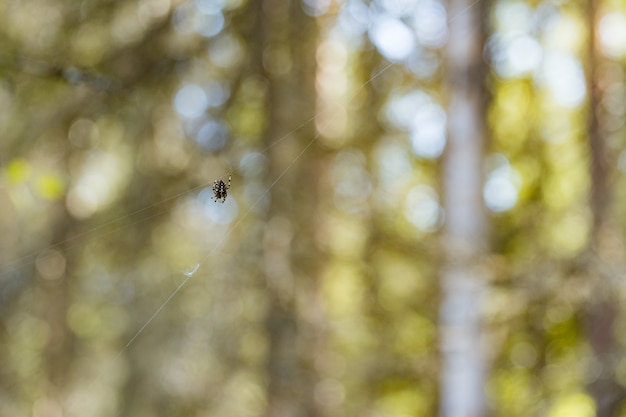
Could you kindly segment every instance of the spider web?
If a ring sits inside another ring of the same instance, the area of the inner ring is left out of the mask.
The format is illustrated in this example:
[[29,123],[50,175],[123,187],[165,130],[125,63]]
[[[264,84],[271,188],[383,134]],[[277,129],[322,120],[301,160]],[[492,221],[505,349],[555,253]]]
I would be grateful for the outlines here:
[[[159,306],[154,313],[137,331],[119,353],[118,357],[124,353],[176,295],[201,268],[251,213],[256,206],[260,203],[283,178],[317,140],[322,134],[318,132],[308,141],[302,149],[280,173],[264,190],[264,191],[243,213],[232,225],[228,231],[222,235],[200,260],[182,274],[186,277],[163,302]],[[313,122],[319,117],[330,111],[326,110],[317,112],[317,113],[277,139],[259,152],[264,154],[274,147],[291,137],[295,133]],[[402,63],[392,62],[387,64],[381,69],[376,72],[368,79],[356,88],[349,96],[346,102],[346,105],[352,102],[358,95],[365,88],[391,68]],[[482,0],[475,0],[475,1],[454,15],[447,19],[447,25],[456,19],[478,4]],[[226,176],[232,175],[233,171],[229,171]]]
[[[196,275],[208,261],[241,225],[244,220],[248,218],[253,211],[280,182],[321,136],[319,132],[308,139],[300,151],[280,173],[265,187],[261,195],[252,202],[232,224],[232,225],[211,244],[211,248],[196,262],[180,273],[184,278],[158,306],[153,313],[133,334],[117,354],[116,358],[121,357],[149,327],[153,322],[176,296]],[[32,264],[34,258],[44,251],[63,246],[67,249],[80,245],[83,240],[88,237],[110,233],[164,214],[168,212],[167,204],[173,201],[210,187],[213,183],[214,178],[205,183],[185,191],[177,193],[160,201],[136,210],[130,213],[112,219],[70,238],[59,241],[44,248],[26,254],[3,265],[3,276]],[[258,152],[265,155],[269,150],[291,138],[294,134],[330,111],[328,110],[318,112],[289,131]],[[380,69],[348,95],[346,105],[353,101],[359,94],[375,80],[396,65],[403,65],[399,62],[390,62]],[[482,0],[476,0],[468,6],[446,20],[448,24],[478,4]],[[225,178],[234,173],[234,169],[224,174]],[[154,213],[145,213],[154,210]]]

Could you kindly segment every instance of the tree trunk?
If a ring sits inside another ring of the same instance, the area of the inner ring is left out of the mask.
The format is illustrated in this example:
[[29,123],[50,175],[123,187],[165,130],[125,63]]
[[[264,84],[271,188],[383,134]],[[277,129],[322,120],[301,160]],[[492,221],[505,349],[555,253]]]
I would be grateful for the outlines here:
[[445,264],[442,271],[440,320],[442,365],[440,411],[442,417],[479,417],[485,415],[486,403],[484,390],[487,368],[481,325],[481,298],[485,292],[484,269],[479,266],[487,248],[487,224],[482,197],[483,175],[483,152],[485,132],[484,83],[482,12],[480,7],[472,7],[470,0],[451,0],[449,16],[456,16],[451,27],[447,55],[447,79],[449,95],[448,116],[448,140],[443,166],[443,189],[446,220],[444,235]]
[[597,0],[588,0],[587,11],[589,38],[587,85],[589,93],[589,108],[588,137],[590,156],[590,169],[591,185],[589,202],[592,213],[592,226],[587,271],[593,290],[586,311],[587,336],[594,356],[592,363],[592,373],[599,375],[587,387],[596,404],[596,416],[601,417],[617,416],[622,403],[626,397],[626,391],[617,380],[614,371],[618,364],[620,347],[615,338],[614,326],[619,310],[619,301],[614,295],[619,292],[613,289],[613,278],[596,267],[604,264],[605,270],[612,271],[619,270],[620,266],[611,261],[612,256],[605,253],[606,248],[610,250],[613,245],[610,240],[614,238],[612,217],[609,208],[611,193],[608,158],[604,134],[599,116],[602,94],[598,77],[598,63],[602,59],[596,47],[598,42],[596,34]]
[[[266,417],[303,417],[318,415],[313,398],[315,378],[312,363],[316,342],[310,339],[310,326],[303,318],[302,309],[314,303],[314,266],[308,261],[315,258],[315,250],[312,243],[316,184],[315,166],[310,149],[304,159],[298,156],[315,136],[314,124],[310,123],[291,134],[286,140],[268,150],[269,164],[268,185],[278,180],[269,193],[270,203],[263,243],[263,274],[268,302],[265,324],[268,341],[268,350],[266,362],[267,382],[267,400]],[[299,1],[265,0],[261,2],[258,16],[260,72],[267,81],[267,112],[268,126],[264,140],[266,146],[270,146],[288,132],[315,113],[315,56],[317,35],[315,21],[304,14]]]

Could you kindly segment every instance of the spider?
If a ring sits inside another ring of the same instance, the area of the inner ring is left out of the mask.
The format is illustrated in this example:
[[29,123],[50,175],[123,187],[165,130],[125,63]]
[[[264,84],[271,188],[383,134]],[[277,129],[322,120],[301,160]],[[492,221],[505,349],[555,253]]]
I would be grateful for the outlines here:
[[229,175],[228,181],[228,185],[221,179],[215,180],[212,189],[214,196],[212,197],[214,201],[224,203],[227,196],[227,192],[230,187],[231,183],[231,176]]

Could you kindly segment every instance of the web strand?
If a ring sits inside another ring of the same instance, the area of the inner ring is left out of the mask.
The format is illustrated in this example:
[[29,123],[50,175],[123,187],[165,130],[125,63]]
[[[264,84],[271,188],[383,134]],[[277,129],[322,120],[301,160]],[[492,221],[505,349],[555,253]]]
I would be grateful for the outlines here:
[[174,297],[185,285],[191,278],[194,274],[189,274],[176,288],[151,316],[133,336],[120,351],[116,356],[116,360],[123,354],[150,324]]
[[127,350],[131,345],[166,306],[194,275],[195,273],[210,257],[232,233],[250,213],[253,209],[272,189],[284,176],[289,170],[305,153],[318,138],[321,135],[318,133],[313,137],[301,151],[267,188],[263,194],[254,202],[234,224],[213,246],[208,252],[191,270],[184,273],[186,277],[176,288],[172,293],[159,307],[155,312],[147,321],[131,338],[118,354],[115,358],[119,358],[123,352]]
[[[276,140],[266,147],[259,151],[260,153],[264,153],[271,149],[285,140],[289,137],[294,133],[298,131],[325,113],[331,111],[328,109],[317,112],[314,116],[313,116],[302,123]],[[368,85],[372,83],[372,81],[385,72],[395,64],[393,62],[388,64],[383,68],[376,73],[358,87],[354,91],[347,101],[349,103],[357,96],[360,91]]]
[[140,223],[146,220],[165,213],[165,211],[160,212],[146,216],[124,225],[119,228],[110,229],[111,226],[151,209],[162,205],[168,202],[178,199],[195,191],[205,188],[211,184],[211,182],[199,185],[193,188],[173,195],[151,205],[136,210],[132,212],[115,218],[71,237],[58,241],[38,250],[30,252],[0,266],[1,271],[0,278],[8,275],[11,270],[18,269],[30,264],[33,258],[45,251],[61,246],[69,244],[70,247],[78,244],[85,238],[89,236],[96,235],[103,229],[108,228],[103,234],[107,234],[119,229]]
[[450,17],[447,21],[447,24],[449,24],[458,17],[459,17],[465,13],[472,8],[482,0],[475,0],[475,1],[463,9],[459,11],[454,15]]

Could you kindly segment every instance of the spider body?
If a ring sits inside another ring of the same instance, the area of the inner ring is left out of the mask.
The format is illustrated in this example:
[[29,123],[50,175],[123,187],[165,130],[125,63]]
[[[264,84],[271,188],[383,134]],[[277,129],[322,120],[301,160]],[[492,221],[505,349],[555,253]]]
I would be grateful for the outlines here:
[[231,177],[229,174],[228,183],[227,185],[222,179],[215,180],[212,188],[213,194],[214,192],[213,200],[217,202],[224,203],[228,193],[227,193],[230,187],[231,183]]

